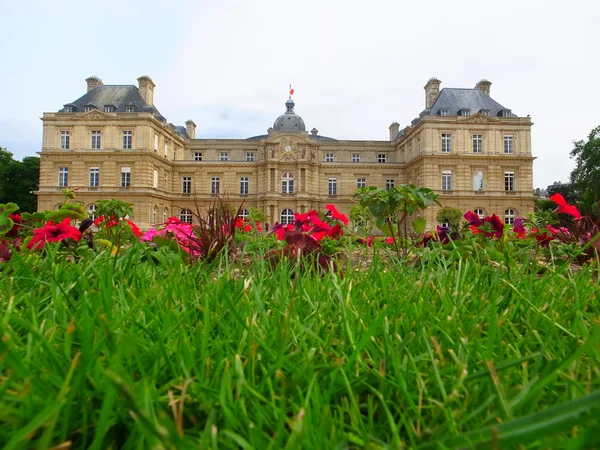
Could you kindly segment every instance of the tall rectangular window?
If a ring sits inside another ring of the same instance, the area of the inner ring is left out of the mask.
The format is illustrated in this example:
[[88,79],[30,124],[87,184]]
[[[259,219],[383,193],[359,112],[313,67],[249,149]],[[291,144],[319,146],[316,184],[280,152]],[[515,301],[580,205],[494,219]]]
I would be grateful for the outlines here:
[[515,177],[514,172],[510,171],[505,171],[504,175],[505,183],[505,191],[508,192],[513,192],[515,189]]
[[337,195],[337,179],[335,178],[329,178],[328,181],[328,195]]
[[473,153],[482,153],[482,146],[483,138],[481,134],[473,134],[472,139],[473,137]]
[[202,161],[202,156],[203,158],[202,152],[194,152],[194,161]]
[[154,170],[153,173],[153,187],[156,189],[158,189],[159,181],[159,177],[158,170]]
[[504,153],[507,154],[512,154],[513,152],[513,136],[511,135],[505,135],[504,138]]
[[367,187],[366,186],[366,178],[357,178],[357,188]]
[[395,184],[395,179],[391,178],[387,178],[389,179],[386,179],[386,190],[388,190],[392,188],[394,188]]
[[211,177],[211,194],[219,194],[220,188],[220,181],[219,177]]
[[240,180],[240,195],[248,195],[249,191],[249,181],[248,177],[241,177]]
[[442,173],[442,191],[451,191],[452,189],[452,171],[450,170],[443,170]]
[[59,178],[58,183],[59,187],[67,187],[68,185],[68,167],[59,167]]
[[92,131],[91,134],[91,148],[94,149],[100,149],[101,141],[101,132],[99,131]]
[[156,133],[154,136],[154,152],[158,152],[159,144],[159,137]]
[[60,142],[60,148],[63,149],[69,149],[70,145],[70,131],[64,130],[61,131]]
[[98,187],[99,185],[99,168],[97,167],[91,167],[90,170],[90,179],[89,186],[92,187]]
[[122,148],[125,149],[131,149],[132,147],[132,131],[130,130],[126,130],[122,132]]
[[228,161],[228,153],[226,152],[221,152],[220,155],[220,161]]
[[377,159],[379,164],[380,163],[385,163],[387,159],[387,155],[385,154],[378,154]]
[[451,134],[449,133],[443,133],[442,136],[442,152],[445,153],[450,153],[451,151]]
[[167,142],[165,142],[164,149],[164,156],[167,157],[168,157],[169,151],[169,146]]
[[134,113],[135,111],[135,107],[133,106],[126,106],[125,108],[125,112],[128,113]]
[[352,162],[355,163],[359,163],[360,161],[360,154],[352,154]]
[[183,176],[182,179],[182,193],[185,194],[191,194],[191,189],[192,183],[191,176]]
[[476,191],[482,191],[483,189],[483,171],[474,171],[473,174],[473,190]]
[[282,176],[281,187],[281,192],[284,194],[290,194],[294,193],[294,177],[290,172],[286,173]]
[[131,185],[131,171],[130,167],[121,167],[121,181],[120,186],[123,188],[129,188]]
[[247,152],[246,155],[246,161],[249,162],[254,162],[255,160],[255,156],[254,152]]
[[325,161],[328,162],[333,162],[334,160],[334,155],[331,153],[329,153],[325,155]]

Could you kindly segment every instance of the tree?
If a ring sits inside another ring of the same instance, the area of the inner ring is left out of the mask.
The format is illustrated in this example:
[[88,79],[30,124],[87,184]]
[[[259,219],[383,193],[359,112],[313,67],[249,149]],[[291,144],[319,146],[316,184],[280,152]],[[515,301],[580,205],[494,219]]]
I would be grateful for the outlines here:
[[37,200],[33,192],[37,190],[39,181],[40,157],[25,157],[22,162],[13,159],[13,154],[5,149],[0,148],[0,203],[15,202],[19,207],[19,212],[35,212],[37,209]]
[[452,231],[457,231],[460,229],[460,225],[463,218],[463,214],[461,210],[455,208],[449,207],[444,207],[439,210],[436,216],[436,219],[440,224],[447,223]]
[[574,147],[570,153],[570,158],[575,158],[576,164],[575,168],[571,173],[571,183],[574,189],[579,193],[579,197],[581,201],[580,205],[582,212],[591,213],[598,210],[594,207],[600,198],[600,125],[591,131],[587,141],[581,140],[574,143]]

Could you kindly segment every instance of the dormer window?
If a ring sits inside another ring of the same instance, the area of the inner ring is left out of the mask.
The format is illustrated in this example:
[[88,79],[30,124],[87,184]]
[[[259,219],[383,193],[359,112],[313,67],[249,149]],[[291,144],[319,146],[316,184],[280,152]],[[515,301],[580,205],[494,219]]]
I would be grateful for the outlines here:
[[498,116],[503,117],[512,117],[512,111],[509,109],[503,109],[499,111]]
[[458,113],[459,116],[469,116],[471,115],[470,110],[471,109],[465,108],[461,109],[460,109]]
[[129,105],[127,106],[125,106],[125,112],[128,113],[134,113],[135,111],[135,106]]
[[112,113],[116,112],[116,107],[111,105],[105,105],[104,108],[104,112],[107,113]]
[[67,113],[72,113],[73,111],[73,106],[65,106],[64,108],[64,112]]
[[439,111],[439,115],[442,116],[449,116],[450,114],[450,110],[446,108],[441,108]]
[[93,110],[97,108],[93,105],[86,105],[84,108],[84,112],[88,112]]
[[489,116],[490,110],[488,109],[482,109],[481,108],[480,113],[484,115]]

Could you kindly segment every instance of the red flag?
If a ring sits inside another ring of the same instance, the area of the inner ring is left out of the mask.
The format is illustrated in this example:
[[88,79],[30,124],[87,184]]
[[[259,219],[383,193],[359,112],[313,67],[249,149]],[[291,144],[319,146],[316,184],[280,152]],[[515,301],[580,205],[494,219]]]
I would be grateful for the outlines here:
[[294,88],[293,90],[290,86],[290,95],[293,95],[294,93]]

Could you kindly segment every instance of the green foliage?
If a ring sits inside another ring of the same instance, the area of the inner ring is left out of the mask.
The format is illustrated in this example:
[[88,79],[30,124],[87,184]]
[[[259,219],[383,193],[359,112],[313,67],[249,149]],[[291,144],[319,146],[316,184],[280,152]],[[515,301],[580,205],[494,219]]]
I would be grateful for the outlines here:
[[364,235],[370,235],[375,225],[370,209],[366,206],[362,206],[359,204],[351,207],[349,213],[349,217],[353,226],[354,226],[355,230],[359,232]]
[[0,147],[0,203],[13,202],[19,205],[19,212],[33,212],[37,210],[37,200],[33,192],[37,190],[39,181],[40,157],[25,157],[22,162],[13,159],[13,154]]
[[557,204],[551,200],[547,199],[543,199],[537,198],[539,199],[535,199],[535,204],[534,202],[535,210],[538,211],[553,211],[557,208]]
[[458,231],[461,227],[461,223],[463,219],[463,212],[458,209],[450,207],[442,207],[438,212],[436,216],[437,223],[448,223],[452,231]]
[[78,221],[84,220],[88,217],[84,207],[80,204],[76,203],[64,203],[59,210],[47,211],[45,219],[54,223],[62,222],[65,218],[69,218]]
[[249,210],[250,220],[254,223],[258,223],[256,222],[263,224],[267,217],[264,212],[260,209],[255,207],[250,207]]
[[18,210],[18,205],[14,203],[8,203],[6,204],[0,204],[0,237],[4,235],[10,231],[14,225],[14,221],[8,216]]
[[600,126],[593,129],[588,136],[588,141],[581,140],[574,143],[574,147],[570,153],[570,157],[575,159],[576,164],[575,168],[571,173],[571,183],[573,187],[579,194],[579,198],[583,204],[579,206],[583,213],[592,213],[598,216],[598,208],[594,207],[600,199]]
[[96,204],[98,208],[97,211],[97,216],[103,216],[107,218],[107,219],[114,218],[117,220],[132,216],[133,214],[133,204],[119,200],[113,199],[108,200],[98,200]]

